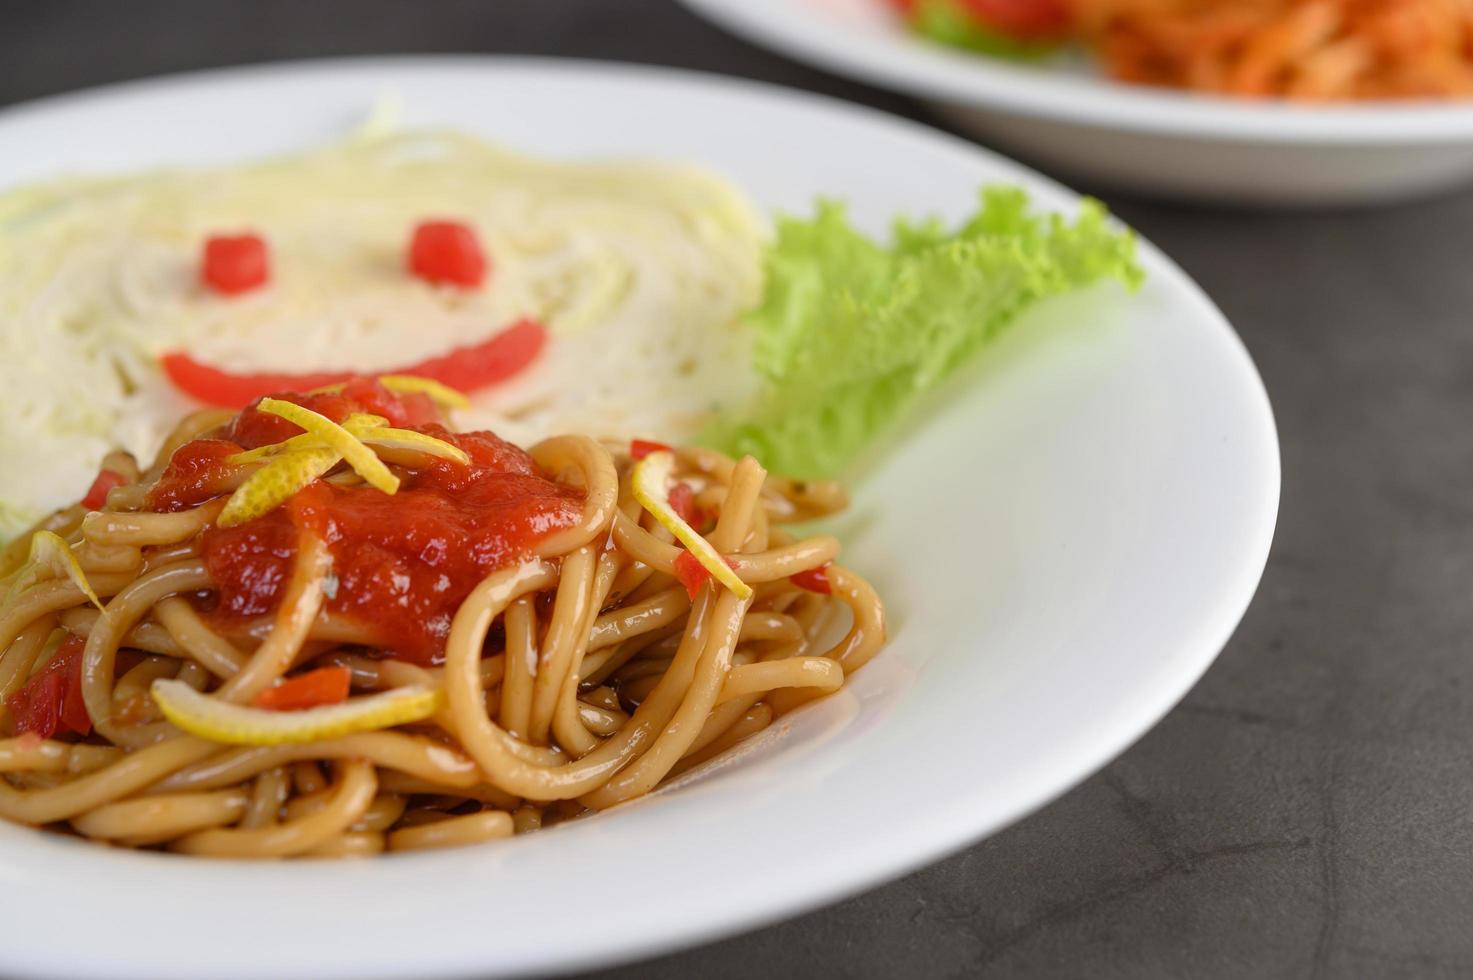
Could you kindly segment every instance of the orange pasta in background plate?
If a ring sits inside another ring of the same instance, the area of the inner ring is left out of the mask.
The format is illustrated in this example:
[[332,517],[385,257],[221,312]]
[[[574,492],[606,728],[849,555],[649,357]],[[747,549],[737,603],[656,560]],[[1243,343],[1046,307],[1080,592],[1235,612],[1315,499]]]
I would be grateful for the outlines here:
[[1466,97],[1473,93],[1473,3],[1468,0],[1074,0],[1082,34],[1089,39],[1111,75],[1127,81],[1255,97],[1275,96],[1319,100],[1397,98]]
[[891,0],[917,32],[938,41],[992,55],[1029,58],[1047,54],[1061,44],[1083,42],[1093,51],[1107,74],[1122,81],[1254,98],[1284,98],[1316,101],[1469,97],[1473,92],[1473,0]]

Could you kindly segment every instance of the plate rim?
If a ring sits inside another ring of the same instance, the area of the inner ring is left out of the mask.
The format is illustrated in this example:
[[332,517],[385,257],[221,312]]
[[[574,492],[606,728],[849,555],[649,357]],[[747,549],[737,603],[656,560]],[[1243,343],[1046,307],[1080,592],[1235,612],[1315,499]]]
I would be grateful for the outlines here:
[[[1034,779],[1050,788],[1022,799],[985,824],[966,819],[965,793],[927,815],[927,829],[910,834],[911,846],[892,850],[849,873],[820,877],[817,884],[764,905],[696,922],[684,922],[658,936],[643,935],[581,952],[564,951],[536,962],[497,964],[489,960],[485,943],[462,943],[459,957],[443,957],[417,975],[499,974],[509,970],[553,970],[613,964],[654,955],[745,931],[837,901],[942,859],[996,832],[1053,801],[1105,766],[1157,724],[1195,684],[1216,659],[1252,602],[1269,555],[1278,517],[1281,492],[1281,451],[1272,407],[1261,376],[1240,336],[1204,290],[1171,258],[1142,237],[1141,261],[1175,281],[1204,312],[1207,326],[1228,343],[1234,374],[1248,383],[1256,409],[1264,466],[1260,521],[1253,543],[1235,562],[1234,595],[1217,599],[1215,621],[1197,625],[1197,649],[1187,669],[1165,676],[1159,673],[1135,689],[1136,698],[1150,703],[1149,709],[1117,712],[1109,732],[1092,731],[1096,747],[1087,766],[1073,766],[1069,778]],[[1032,182],[1072,201],[1081,195],[1027,165],[915,120],[807,90],[706,71],[591,59],[511,55],[395,55],[297,59],[163,74],[56,94],[0,108],[0,130],[24,116],[122,95],[137,96],[193,84],[277,76],[365,72],[404,73],[453,67],[507,71],[529,70],[592,78],[614,75],[701,89],[743,92],[758,97],[805,104],[820,111],[906,133],[930,144],[1027,174]],[[37,976],[107,975],[78,963],[33,958],[22,967]],[[111,963],[110,975],[145,976],[178,975],[148,964],[146,969]],[[384,964],[393,976],[410,975],[401,966]],[[354,971],[339,969],[329,975],[349,975]]]
[[1092,128],[1214,141],[1238,141],[1293,146],[1347,146],[1380,147],[1473,144],[1473,104],[1386,103],[1339,106],[1305,106],[1282,101],[1261,103],[1076,77],[948,49],[914,38],[912,44],[898,44],[826,30],[812,10],[812,0],[679,0],[686,8],[745,41],[859,81],[968,108],[989,110]]

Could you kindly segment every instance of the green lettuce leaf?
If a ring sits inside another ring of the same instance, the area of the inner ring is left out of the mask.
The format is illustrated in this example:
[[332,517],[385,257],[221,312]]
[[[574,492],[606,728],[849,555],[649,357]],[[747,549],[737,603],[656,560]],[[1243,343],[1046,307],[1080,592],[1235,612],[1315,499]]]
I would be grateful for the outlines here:
[[957,0],[917,0],[909,15],[908,22],[912,30],[922,36],[946,45],[1005,59],[1036,60],[1052,54],[1062,46],[1063,41],[1016,38],[1000,31],[990,29],[980,21],[978,15],[969,11]]
[[764,383],[762,394],[744,418],[726,420],[704,433],[703,442],[734,454],[751,453],[775,472],[805,477],[835,476],[930,387],[936,385],[1038,301],[1112,277],[1135,289],[1143,279],[1131,232],[1113,227],[1102,204],[1087,200],[1073,223],[1058,215],[1035,215],[1021,189],[984,188],[979,210],[956,231],[936,221],[897,221],[891,245],[881,245],[852,227],[841,204],[823,200],[812,219],[782,218],[766,258],[767,285],[763,303],[747,320],[755,332],[754,367]]

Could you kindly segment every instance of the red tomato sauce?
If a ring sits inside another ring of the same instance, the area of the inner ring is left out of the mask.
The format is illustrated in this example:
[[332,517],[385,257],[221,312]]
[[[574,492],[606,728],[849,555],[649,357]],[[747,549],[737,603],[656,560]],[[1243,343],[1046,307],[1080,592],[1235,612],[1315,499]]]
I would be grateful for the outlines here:
[[[241,451],[279,443],[303,432],[298,426],[278,416],[247,407],[214,437],[196,439],[175,451],[164,474],[147,495],[147,506],[153,511],[170,512],[188,509],[233,489],[229,482],[234,469],[225,463],[227,458]],[[272,396],[308,408],[340,424],[353,413],[366,412],[384,417],[391,426],[412,428],[439,421],[440,415],[428,397],[418,393],[398,395],[374,381],[358,378],[347,383],[341,391],[315,394],[285,393]]]
[[[405,659],[424,664],[440,663],[452,618],[462,601],[487,574],[524,558],[549,534],[577,523],[583,507],[583,492],[548,479],[524,451],[489,432],[451,433],[436,423],[407,426],[457,445],[472,458],[468,466],[444,459],[404,475],[400,490],[391,496],[367,486],[341,487],[319,480],[300,493],[292,504],[233,528],[207,528],[202,537],[202,557],[217,588],[211,618],[225,631],[275,610],[290,577],[300,525],[306,523],[323,535],[334,558],[335,586],[325,608],[369,629],[380,646]],[[295,425],[249,409],[218,438],[198,440],[179,449],[149,500],[155,510],[181,510],[214,496],[224,458],[232,452],[277,442],[300,433]],[[346,392],[345,396],[284,396],[338,421],[355,411],[379,411]]]

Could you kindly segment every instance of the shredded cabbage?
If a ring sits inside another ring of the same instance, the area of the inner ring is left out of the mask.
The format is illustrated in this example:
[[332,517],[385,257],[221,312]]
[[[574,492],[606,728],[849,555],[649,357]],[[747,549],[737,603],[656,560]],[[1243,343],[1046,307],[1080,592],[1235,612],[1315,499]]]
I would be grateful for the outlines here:
[[[690,166],[652,162],[561,162],[524,157],[456,132],[394,132],[391,111],[353,138],[293,156],[228,167],[154,172],[109,179],[71,178],[0,192],[0,460],[0,541],[85,493],[105,452],[122,447],[147,462],[176,420],[197,406],[170,386],[158,368],[158,355],[179,349],[205,363],[240,372],[360,371],[375,374],[482,340],[525,316],[545,324],[552,339],[528,370],[477,395],[456,419],[463,428],[488,427],[519,443],[566,431],[684,441],[705,425],[719,405],[748,398],[755,379],[729,367],[749,360],[737,316],[760,299],[763,223],[736,187],[718,175]],[[417,221],[452,216],[475,226],[493,267],[485,289],[471,291],[436,288],[404,273],[403,247]],[[199,252],[208,234],[257,231],[269,241],[272,279],[263,289],[232,297],[216,296],[198,284]]]

